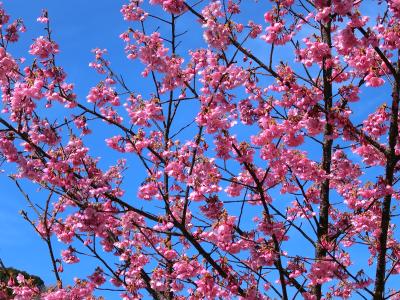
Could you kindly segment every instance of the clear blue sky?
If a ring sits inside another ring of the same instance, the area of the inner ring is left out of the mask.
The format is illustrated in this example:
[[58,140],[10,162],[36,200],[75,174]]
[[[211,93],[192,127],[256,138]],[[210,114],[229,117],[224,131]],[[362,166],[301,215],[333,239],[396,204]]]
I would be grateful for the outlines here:
[[[124,22],[119,11],[122,4],[127,1],[103,0],[90,1],[86,0],[70,0],[66,1],[42,0],[4,0],[3,4],[12,18],[22,17],[28,30],[22,36],[21,42],[16,45],[11,46],[10,51],[16,57],[23,56],[29,58],[27,51],[33,39],[40,35],[44,35],[43,24],[37,23],[36,19],[41,13],[42,8],[47,8],[50,16],[54,38],[60,46],[60,53],[58,57],[58,63],[64,67],[68,75],[67,81],[76,84],[75,91],[78,95],[81,102],[85,102],[87,91],[100,80],[99,76],[92,70],[87,65],[94,58],[90,51],[94,48],[108,48],[112,61],[112,67],[125,75],[140,72],[138,65],[128,63],[123,53],[123,43],[118,36],[128,28],[129,24]],[[18,211],[26,206],[26,202],[11,181],[5,176],[0,176],[0,188],[2,192],[0,200],[0,257],[6,265],[21,269],[39,276],[48,284],[55,283],[46,246],[33,231],[29,224],[19,216]],[[103,157],[102,164],[105,168],[115,162],[115,152],[104,151],[104,138],[110,136],[109,128],[104,128],[101,136],[89,136],[87,140],[91,147],[91,154]],[[63,278],[70,284],[73,276],[88,274],[92,271],[94,266],[89,261],[79,265],[66,266]],[[133,160],[130,171],[130,185],[137,187],[141,178],[135,174],[135,163]],[[127,76],[127,82],[132,86],[146,86],[147,81],[134,76]],[[39,199],[46,196],[27,184],[23,183],[34,198]],[[377,104],[373,102],[371,106],[364,103],[358,107],[360,113],[373,108]],[[126,196],[136,199],[136,189],[132,188]],[[255,53],[267,53],[265,47],[256,47]],[[380,90],[369,91],[369,96],[377,96]],[[6,171],[4,175],[12,170],[3,164],[2,168]],[[65,248],[58,245],[55,250],[59,251]],[[281,53],[282,59],[289,53]],[[298,247],[295,240],[293,247]]]

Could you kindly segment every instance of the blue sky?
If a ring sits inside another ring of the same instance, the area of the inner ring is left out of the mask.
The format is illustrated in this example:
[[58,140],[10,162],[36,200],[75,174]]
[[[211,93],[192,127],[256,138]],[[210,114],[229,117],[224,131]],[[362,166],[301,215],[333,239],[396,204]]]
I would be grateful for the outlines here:
[[[125,1],[98,0],[97,1],[81,0],[58,1],[50,0],[6,0],[2,2],[13,19],[19,17],[23,19],[28,30],[23,34],[20,42],[16,45],[12,45],[9,50],[16,57],[22,56],[31,59],[27,52],[32,41],[35,37],[45,34],[42,24],[36,22],[36,18],[40,15],[43,8],[48,9],[52,25],[53,37],[60,47],[60,53],[57,59],[58,63],[64,67],[68,75],[67,81],[75,84],[75,91],[81,103],[85,102],[85,98],[89,89],[101,79],[88,65],[93,58],[91,51],[94,48],[107,48],[112,59],[112,68],[122,73],[130,86],[146,91],[150,84],[149,80],[138,77],[141,67],[137,64],[128,62],[123,53],[124,43],[117,37],[128,28],[129,24],[124,22],[119,11],[121,6]],[[21,269],[40,276],[48,284],[54,283],[54,279],[47,250],[44,244],[33,231],[29,224],[19,216],[18,211],[26,206],[26,202],[13,183],[5,176],[0,176],[0,188],[3,192],[0,201],[0,257],[6,265]],[[102,157],[101,165],[105,168],[115,163],[117,157],[116,153],[104,149],[104,138],[112,136],[113,131],[100,122],[96,124],[101,127],[100,133],[88,136],[85,140],[90,146],[92,155]],[[64,277],[69,284],[74,276],[91,273],[94,266],[90,261],[79,265],[65,266]],[[137,161],[130,156],[129,185],[137,187],[144,175],[138,173],[142,171]],[[381,98],[376,102],[372,99],[354,107],[358,113],[370,111],[381,103]],[[40,199],[47,195],[23,181],[23,186],[29,191],[33,199]],[[251,44],[255,48],[255,53],[264,56],[268,49],[263,41],[258,41]],[[376,97],[383,92],[387,92],[386,88],[365,91],[370,98]],[[284,60],[289,57],[291,62],[290,54],[278,48],[276,57]],[[137,189],[133,188],[127,191],[126,199],[131,199],[135,201]],[[192,48],[203,44],[197,40],[192,40],[190,44],[182,45],[186,48]],[[190,26],[194,19],[189,17],[182,22],[182,30]],[[298,246],[295,238],[291,243],[294,250]],[[6,174],[13,170],[7,166],[3,165]],[[239,135],[248,135],[248,131],[238,131]],[[311,153],[318,156],[319,152],[311,149]],[[55,249],[59,251],[65,248],[57,245]],[[62,109],[54,110],[62,115]],[[245,14],[252,14],[251,8]],[[261,23],[262,13],[257,21]],[[253,212],[253,208],[245,208],[249,211]],[[273,195],[279,198],[279,192]],[[189,112],[194,107],[188,107]]]

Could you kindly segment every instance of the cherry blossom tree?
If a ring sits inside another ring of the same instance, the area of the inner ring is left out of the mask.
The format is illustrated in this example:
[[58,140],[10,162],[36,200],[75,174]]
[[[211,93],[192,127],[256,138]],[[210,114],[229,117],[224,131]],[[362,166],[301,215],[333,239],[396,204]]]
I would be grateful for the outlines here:
[[[17,43],[25,29],[22,20],[11,18],[3,8],[0,12],[0,82],[3,107],[1,114],[0,151],[5,161],[17,167],[11,177],[30,206],[22,214],[46,245],[56,286],[43,292],[21,275],[4,287],[13,291],[15,299],[96,299],[107,289],[123,299],[350,299],[400,299],[400,245],[398,241],[400,142],[399,136],[400,42],[400,0],[276,0],[272,1],[208,0],[127,0],[120,10],[128,28],[121,35],[127,63],[141,63],[141,73],[119,75],[105,49],[95,49],[91,67],[102,79],[84,95],[76,94],[64,68],[56,63],[60,48],[52,36],[51,19],[46,10],[38,19],[44,30],[31,45],[26,61],[11,54],[9,45]],[[106,127],[114,132],[102,144],[114,152],[115,164],[107,169],[101,166],[101,160],[91,154],[90,138]],[[87,278],[76,274],[75,284],[65,284],[63,269],[87,259],[94,260],[98,265]],[[47,197],[35,197],[24,190],[22,183],[27,181],[47,192]],[[143,184],[134,187],[125,173],[131,167]],[[64,121],[56,120],[52,112],[62,108]],[[55,242],[64,245],[60,254],[55,250]],[[146,80],[152,84],[151,89],[141,85]],[[129,190],[133,190],[136,197],[127,197]]]

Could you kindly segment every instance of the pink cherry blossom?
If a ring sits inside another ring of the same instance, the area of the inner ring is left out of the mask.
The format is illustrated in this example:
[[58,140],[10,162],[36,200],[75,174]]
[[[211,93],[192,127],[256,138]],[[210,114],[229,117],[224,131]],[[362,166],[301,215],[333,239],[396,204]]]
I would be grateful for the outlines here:
[[[316,300],[338,298],[399,299],[400,249],[398,238],[400,149],[399,128],[400,75],[398,67],[400,2],[396,0],[370,2],[335,0],[297,1],[241,1],[125,0],[119,9],[127,27],[119,32],[121,59],[114,57],[118,49],[93,48],[89,71],[99,78],[89,84],[89,77],[78,80],[70,73],[72,65],[82,71],[81,57],[65,52],[62,60],[57,58],[60,49],[50,13],[45,8],[36,20],[46,33],[35,37],[29,49],[23,46],[28,41],[23,20],[9,15],[0,4],[0,90],[2,105],[0,120],[0,155],[4,171],[22,194],[9,197],[27,201],[20,214],[49,252],[45,288],[38,286],[28,275],[12,274],[0,286],[0,299],[99,299],[103,296],[125,299],[289,299],[293,297]],[[110,19],[106,10],[103,20],[108,27]],[[105,34],[93,26],[93,34]],[[70,20],[76,27],[81,20]],[[70,57],[70,64],[62,65]]]
[[58,45],[55,43],[42,36],[39,36],[31,46],[29,52],[31,54],[37,56],[42,59],[48,58],[51,55],[57,54],[59,52]]

